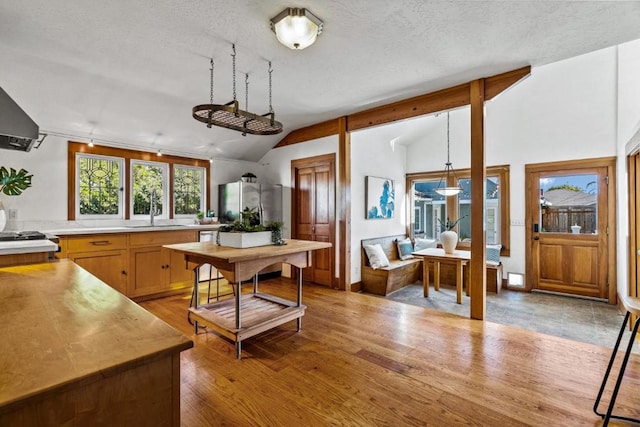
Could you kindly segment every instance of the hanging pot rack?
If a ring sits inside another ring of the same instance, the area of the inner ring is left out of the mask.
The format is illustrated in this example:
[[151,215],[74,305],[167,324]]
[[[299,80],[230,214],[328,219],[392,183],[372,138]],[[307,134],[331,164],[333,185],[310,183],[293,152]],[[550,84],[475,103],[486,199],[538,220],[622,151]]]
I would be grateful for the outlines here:
[[[248,111],[240,109],[239,104],[236,98],[236,86],[235,45],[232,45],[233,83],[233,100],[225,104],[213,104],[213,97],[214,94],[213,87],[214,63],[212,58],[210,62],[210,103],[206,104],[196,105],[192,110],[192,114],[193,118],[206,124],[208,128],[215,126],[223,127],[241,132],[244,137],[246,134],[263,135],[271,135],[283,132],[283,124],[275,120],[275,113],[272,106],[272,72],[271,63],[269,60],[269,112],[261,115],[252,113]],[[246,74],[245,85],[245,97],[247,105],[245,108],[248,110],[248,74]]]

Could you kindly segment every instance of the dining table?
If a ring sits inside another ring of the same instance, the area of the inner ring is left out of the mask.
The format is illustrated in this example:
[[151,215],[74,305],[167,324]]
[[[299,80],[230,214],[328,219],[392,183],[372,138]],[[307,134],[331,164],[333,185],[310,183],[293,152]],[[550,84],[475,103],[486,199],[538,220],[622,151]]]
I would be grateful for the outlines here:
[[[413,256],[422,258],[423,262],[423,295],[425,298],[429,296],[429,265],[432,263],[434,267],[434,289],[439,292],[440,286],[440,263],[447,263],[455,265],[456,279],[456,303],[462,304],[463,274],[463,269],[470,261],[472,252],[464,250],[455,250],[451,253],[447,253],[441,248],[428,248],[412,252]],[[467,283],[467,294],[469,291],[469,283]]]

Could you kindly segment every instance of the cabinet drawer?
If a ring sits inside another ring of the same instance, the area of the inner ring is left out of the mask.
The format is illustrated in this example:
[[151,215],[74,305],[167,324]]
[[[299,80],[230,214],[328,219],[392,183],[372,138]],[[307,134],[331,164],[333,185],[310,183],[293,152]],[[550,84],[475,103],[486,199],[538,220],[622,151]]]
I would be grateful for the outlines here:
[[132,247],[137,246],[153,246],[169,244],[194,242],[198,241],[198,231],[192,230],[179,230],[175,231],[144,232],[130,233],[130,244]]
[[69,237],[67,243],[67,253],[99,251],[110,250],[127,249],[127,234],[99,234],[97,235],[82,237]]

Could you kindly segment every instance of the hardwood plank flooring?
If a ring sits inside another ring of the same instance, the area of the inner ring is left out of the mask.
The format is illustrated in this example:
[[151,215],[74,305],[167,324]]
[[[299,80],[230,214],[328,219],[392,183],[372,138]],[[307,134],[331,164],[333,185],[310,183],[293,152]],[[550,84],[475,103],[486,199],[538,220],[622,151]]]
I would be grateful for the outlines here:
[[[181,425],[186,426],[315,426],[336,425],[359,426],[410,425],[452,426],[457,425],[517,426],[524,425],[546,426],[601,425],[601,419],[591,411],[611,349],[493,323],[479,321],[357,293],[350,293],[304,284],[303,303],[308,306],[299,333],[293,321],[244,341],[242,361],[236,360],[234,344],[213,333],[202,331],[195,335],[186,318],[190,295],[174,296],[141,303],[143,307],[192,338],[196,346],[181,354]],[[632,354],[616,405],[616,412],[640,419],[640,355]],[[279,278],[261,282],[260,291],[292,300],[296,299],[296,286],[291,280]],[[612,386],[605,393],[604,405],[608,404]],[[243,292],[251,290],[251,285],[244,285]]]

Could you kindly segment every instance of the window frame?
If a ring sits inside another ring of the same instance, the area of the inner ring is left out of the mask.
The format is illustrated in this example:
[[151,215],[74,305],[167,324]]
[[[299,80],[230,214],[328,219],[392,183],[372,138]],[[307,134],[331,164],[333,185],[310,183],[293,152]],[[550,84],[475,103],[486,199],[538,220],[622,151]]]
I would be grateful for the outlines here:
[[[68,141],[67,160],[68,186],[67,191],[68,197],[67,216],[68,220],[89,219],[84,217],[78,218],[76,214],[76,208],[79,204],[76,199],[78,190],[78,185],[76,181],[76,154],[81,154],[120,158],[124,159],[124,179],[122,183],[123,193],[122,199],[124,204],[121,217],[117,218],[126,220],[130,219],[131,200],[130,181],[131,160],[139,160],[169,164],[168,184],[169,194],[173,195],[173,165],[177,164],[204,168],[205,172],[204,179],[203,204],[207,209],[211,209],[210,191],[211,163],[207,160],[176,156],[136,150],[95,145],[91,148],[87,143]],[[168,197],[165,202],[167,207],[168,219],[174,219],[174,197]],[[97,219],[108,219],[101,216]]]
[[168,195],[170,190],[169,185],[169,164],[157,161],[152,161],[132,159],[130,160],[129,177],[129,218],[133,220],[141,220],[149,218],[150,214],[149,213],[141,214],[134,214],[134,205],[133,200],[135,196],[133,186],[134,186],[133,177],[135,165],[140,165],[156,167],[160,167],[162,171],[163,190],[161,196],[163,211],[161,214],[154,216],[158,219],[168,219],[169,217],[168,206],[169,208],[168,199]]
[[189,169],[199,171],[201,175],[201,184],[200,188],[202,196],[200,206],[200,211],[205,212],[208,210],[205,207],[206,202],[205,193],[205,183],[206,171],[203,167],[189,165],[179,164],[173,164],[172,169],[173,170],[171,186],[172,190],[172,213],[174,218],[188,218],[192,216],[192,214],[178,214],[175,212],[176,206],[175,178],[176,174],[175,172],[177,168]]
[[111,219],[118,219],[123,217],[125,201],[123,189],[125,181],[125,164],[124,159],[119,157],[82,153],[75,153],[75,159],[74,172],[75,188],[80,189],[80,175],[79,171],[81,158],[114,161],[119,164],[119,174],[120,190],[118,196],[118,214],[80,214],[80,192],[76,190],[74,194],[75,202],[75,212],[76,218],[80,220]]
[[[510,184],[509,179],[510,173],[510,169],[509,165],[499,165],[485,167],[487,177],[494,176],[498,176],[499,180],[499,200],[500,226],[498,230],[502,245],[501,256],[510,256],[510,205],[509,192]],[[412,204],[413,198],[411,192],[415,181],[435,180],[439,181],[442,177],[442,170],[406,174],[406,199],[408,204]],[[459,214],[459,208],[458,195],[447,197],[446,202],[446,215],[451,218],[458,218]],[[454,169],[455,175],[450,173],[448,186],[452,186],[456,185],[454,175],[459,179],[471,179],[471,169]],[[407,229],[407,234],[413,237],[413,220],[412,215],[413,209],[407,209],[408,216],[407,223],[411,225]],[[458,241],[457,249],[470,249],[470,242],[462,242]]]

